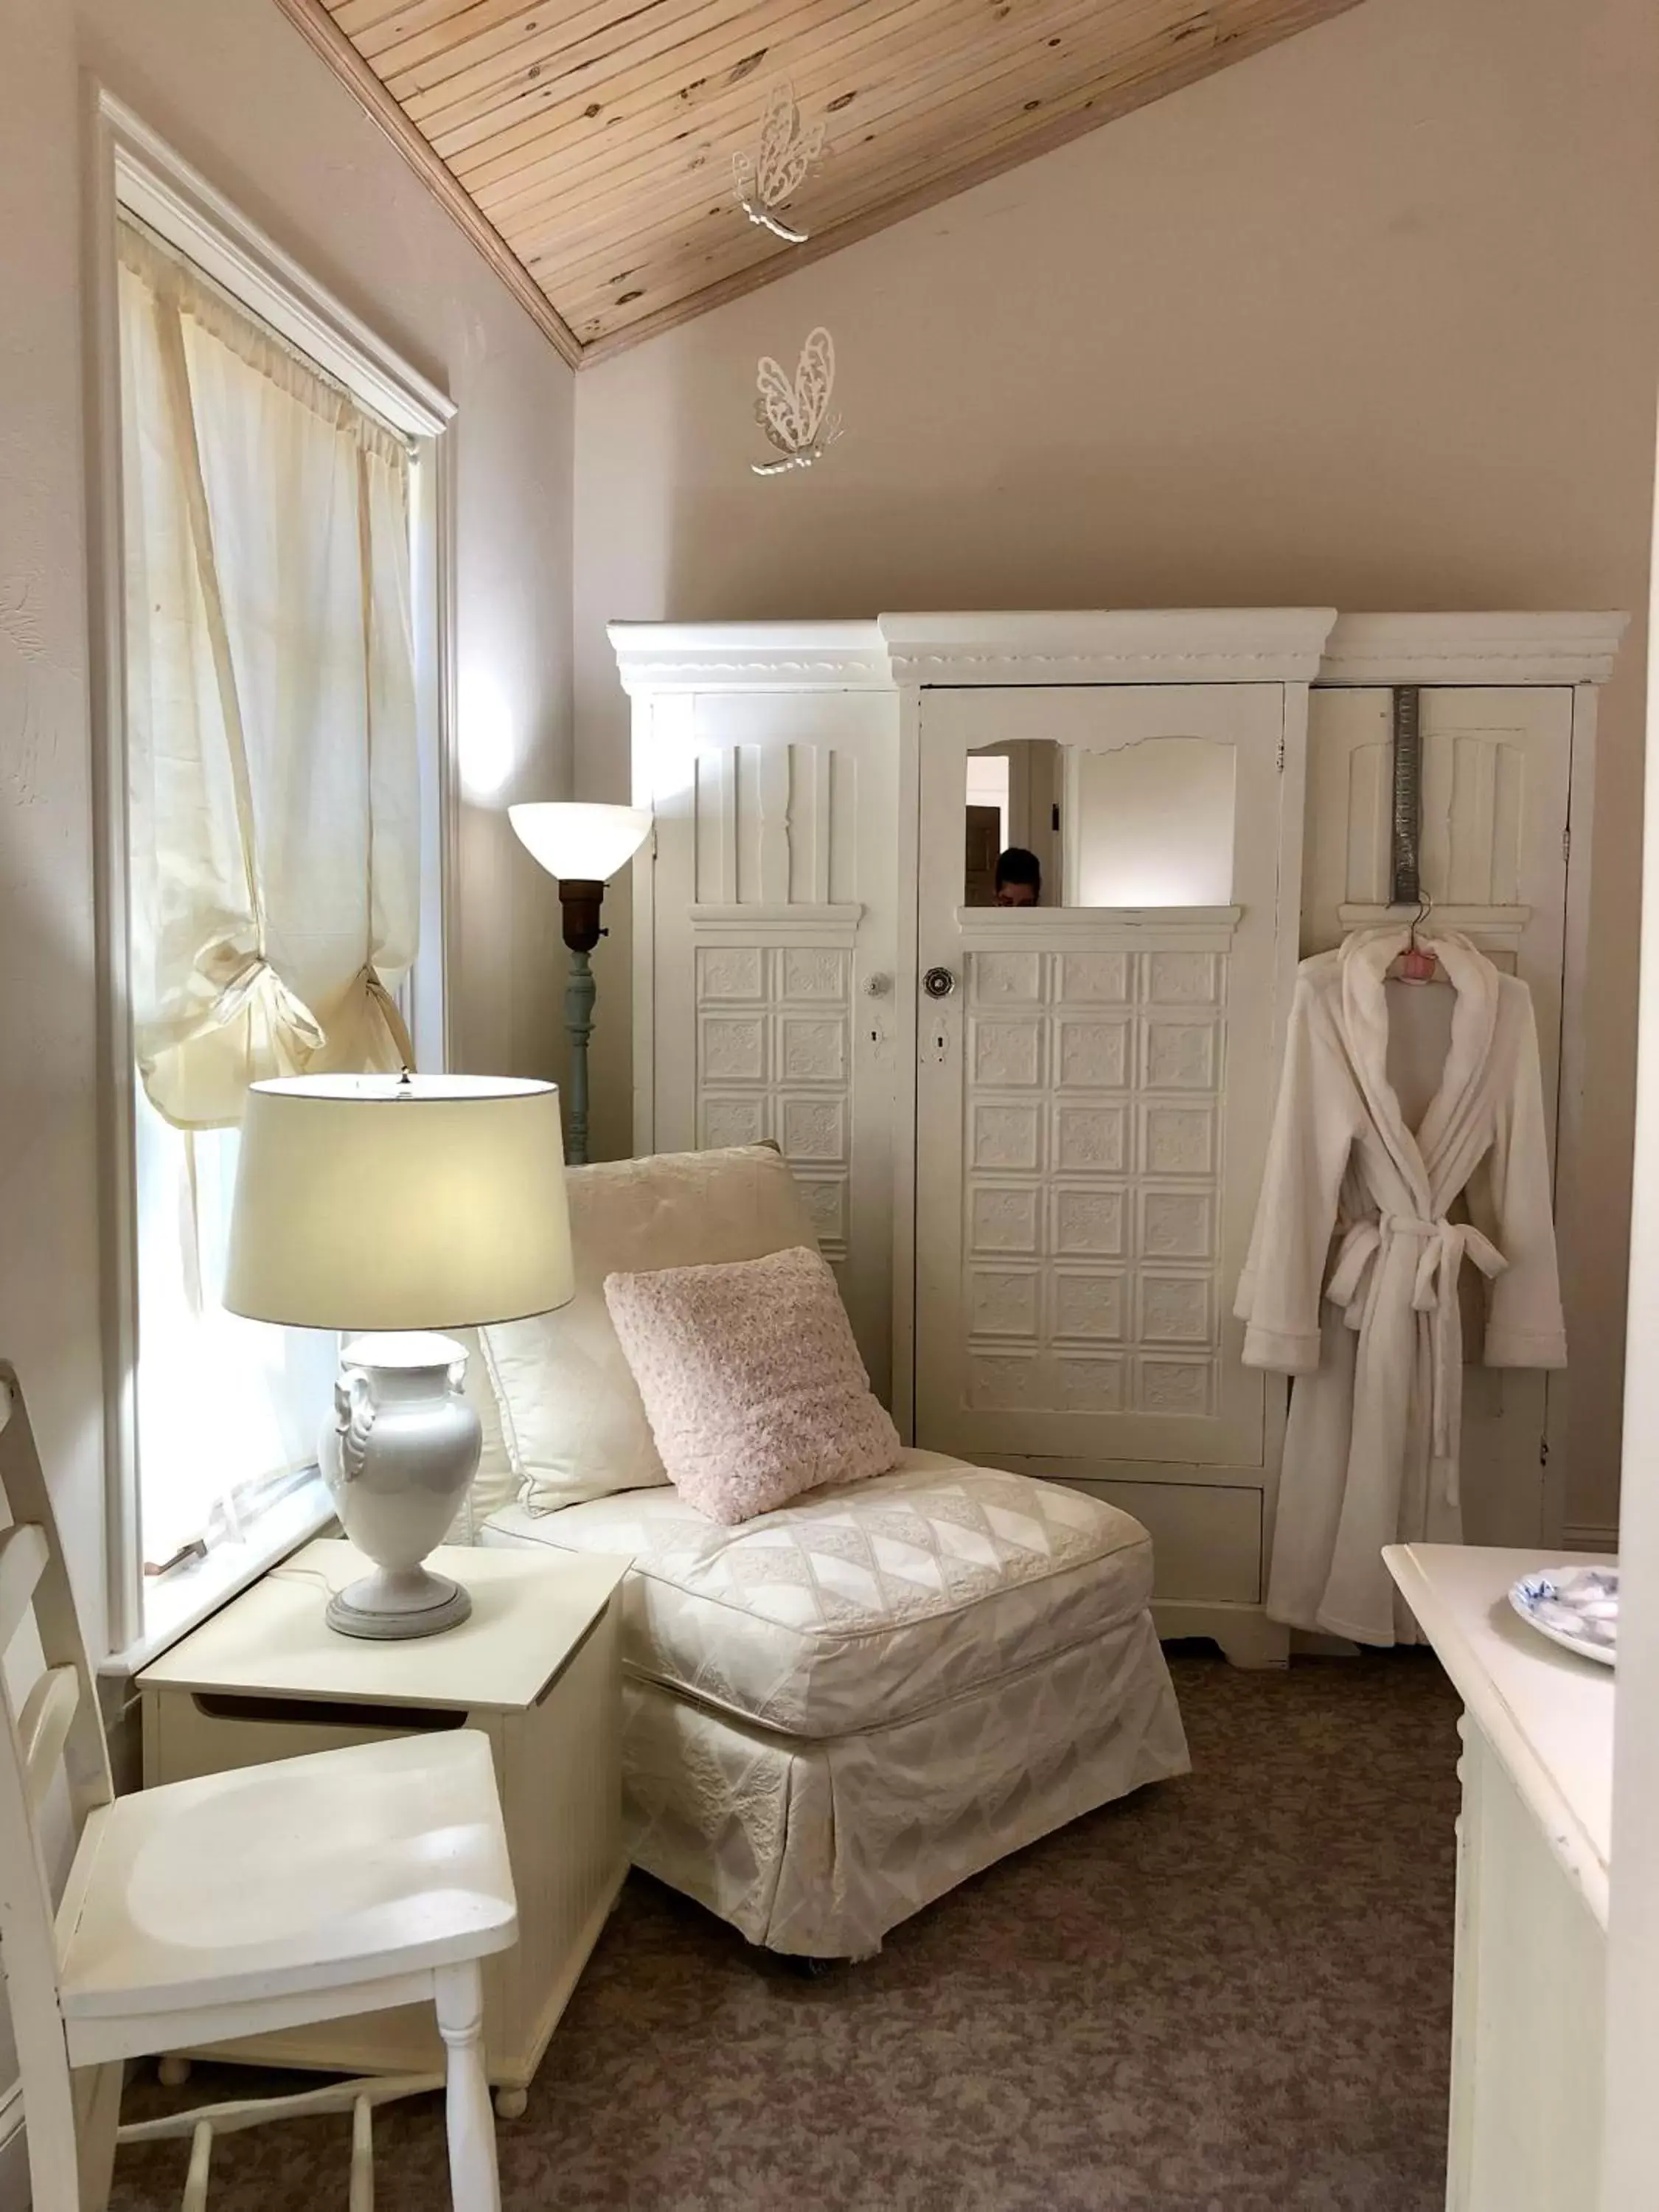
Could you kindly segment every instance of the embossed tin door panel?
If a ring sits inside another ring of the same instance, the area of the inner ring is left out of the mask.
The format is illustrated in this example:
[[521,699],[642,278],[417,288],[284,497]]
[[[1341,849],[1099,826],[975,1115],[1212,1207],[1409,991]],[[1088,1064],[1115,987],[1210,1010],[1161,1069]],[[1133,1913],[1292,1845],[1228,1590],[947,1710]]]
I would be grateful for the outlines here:
[[[948,970],[955,988],[922,1006],[918,1077],[917,1441],[967,1455],[1025,1454],[1099,1475],[1113,1466],[1258,1469],[1264,1464],[1264,1379],[1240,1364],[1241,1330],[1230,1311],[1250,1230],[1275,1085],[1275,991],[1294,962],[1294,885],[1287,945],[1280,913],[1283,687],[1270,684],[927,693],[922,703],[921,968]],[[1043,896],[1203,890],[1211,904],[964,907],[961,819],[964,752],[1018,738],[1063,748],[1060,885],[1045,883]],[[1158,804],[1161,748],[1170,748],[1169,805]]]
[[874,1386],[885,1395],[890,1363],[890,1133],[893,1085],[896,746],[891,699],[870,691],[688,692],[656,697],[643,742],[636,731],[636,789],[648,787],[656,819],[650,1035],[636,1041],[636,1076],[648,1060],[652,1113],[647,1145],[662,1152],[773,1141],[787,1158],[845,1298]]

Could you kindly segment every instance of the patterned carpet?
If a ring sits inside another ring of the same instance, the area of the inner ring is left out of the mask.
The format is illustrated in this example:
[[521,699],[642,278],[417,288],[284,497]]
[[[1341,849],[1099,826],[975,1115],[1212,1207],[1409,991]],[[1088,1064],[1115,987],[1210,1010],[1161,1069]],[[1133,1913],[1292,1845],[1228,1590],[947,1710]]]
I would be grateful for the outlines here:
[[[1456,1703],[1431,1657],[1412,1651],[1298,1664],[1285,1676],[1239,1674],[1202,1651],[1174,1662],[1195,1772],[1083,1820],[994,1869],[896,1932],[876,1961],[805,1980],[648,1879],[634,1876],[558,2033],[524,2118],[499,2130],[507,2212],[1436,2212],[1442,2204],[1449,2010]],[[222,2142],[214,2157],[213,2212],[319,2212],[345,2201],[345,2120],[260,2130]],[[440,2108],[430,2100],[388,2109],[376,2124],[381,2212],[437,2212],[447,2204]],[[112,2212],[173,2212],[182,2185],[185,2147],[176,2144],[121,2155]],[[151,2079],[130,2089],[125,2117],[136,2118],[164,2101]],[[205,2069],[179,2100],[218,2093]]]

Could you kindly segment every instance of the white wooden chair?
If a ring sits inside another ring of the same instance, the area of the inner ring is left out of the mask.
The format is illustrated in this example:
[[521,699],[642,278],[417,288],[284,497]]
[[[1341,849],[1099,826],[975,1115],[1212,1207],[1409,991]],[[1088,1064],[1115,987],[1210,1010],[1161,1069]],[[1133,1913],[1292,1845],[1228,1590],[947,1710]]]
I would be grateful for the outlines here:
[[[270,2118],[352,2110],[349,2212],[373,2212],[372,2107],[392,2098],[446,2087],[451,2191],[456,2212],[500,2212],[495,2138],[483,2053],[481,1959],[516,1940],[516,1904],[488,1744],[474,1729],[326,1752],[114,1798],[100,1713],[44,1480],[14,1370],[0,1362],[0,1492],[9,1522],[0,1533],[0,1945],[21,2068],[34,2212],[103,2212],[118,2139],[192,2138],[184,2212],[204,2206],[213,2135]],[[125,2060],[416,2002],[433,2002],[447,2056],[447,2075],[383,2077],[325,2086],[293,2097],[228,2104],[117,2129]],[[12,1696],[13,1662],[35,1680],[19,1709]],[[70,1863],[56,1908],[51,1864]],[[32,1616],[39,1655],[18,1635]]]

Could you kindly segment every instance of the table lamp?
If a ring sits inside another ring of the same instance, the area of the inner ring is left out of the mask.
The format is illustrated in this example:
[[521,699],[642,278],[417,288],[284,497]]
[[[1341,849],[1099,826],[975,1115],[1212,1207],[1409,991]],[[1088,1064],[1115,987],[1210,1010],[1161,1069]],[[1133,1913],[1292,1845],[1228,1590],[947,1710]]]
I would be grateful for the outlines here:
[[538,863],[558,879],[563,939],[571,957],[565,1001],[566,1031],[570,1042],[568,1155],[572,1165],[586,1163],[588,1105],[587,1054],[597,991],[588,957],[601,935],[600,915],[605,884],[638,850],[652,827],[650,810],[605,804],[540,802],[511,805],[507,814],[516,835]]
[[526,1079],[404,1074],[297,1078],[251,1085],[242,1127],[223,1304],[250,1318],[306,1328],[362,1331],[343,1347],[333,1418],[325,1427],[319,1462],[345,1533],[376,1569],[330,1600],[327,1623],[343,1634],[384,1639],[422,1637],[459,1624],[471,1610],[465,1589],[421,1564],[449,1527],[478,1466],[481,1425],[462,1393],[467,1352],[441,1330],[542,1313],[569,1302],[574,1288],[556,1086]]

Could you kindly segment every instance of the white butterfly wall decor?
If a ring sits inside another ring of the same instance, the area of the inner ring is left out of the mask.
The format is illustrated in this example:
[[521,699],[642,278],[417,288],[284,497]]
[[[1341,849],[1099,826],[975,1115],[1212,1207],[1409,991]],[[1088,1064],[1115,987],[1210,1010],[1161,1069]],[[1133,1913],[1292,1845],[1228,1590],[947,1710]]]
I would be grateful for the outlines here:
[[829,331],[821,325],[810,332],[805,343],[793,383],[775,357],[763,357],[758,363],[755,418],[780,458],[750,464],[754,473],[766,477],[812,465],[842,433],[840,417],[828,414],[835,374],[834,344]]
[[778,212],[799,189],[823,149],[827,125],[822,118],[808,131],[802,131],[799,110],[789,82],[780,79],[769,88],[757,155],[738,152],[732,156],[737,200],[751,222],[761,225],[787,243],[804,243],[809,234],[786,222]]

